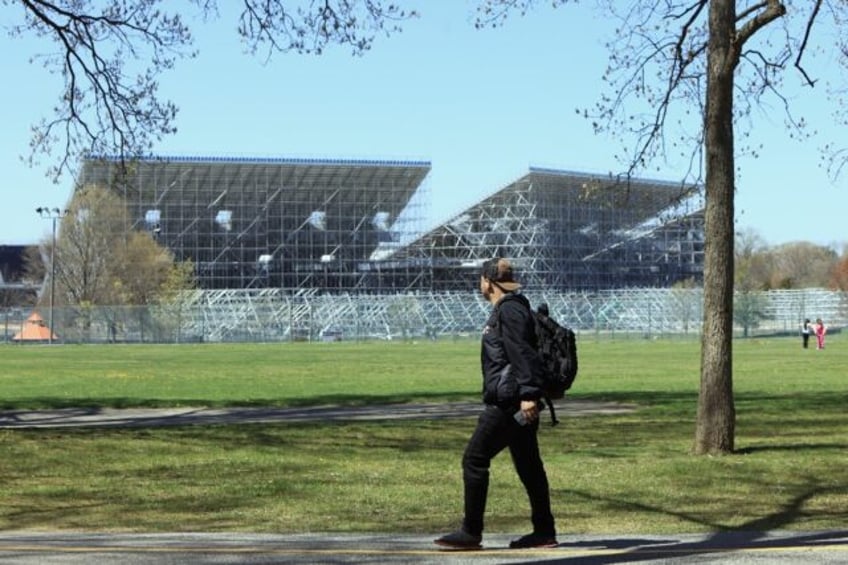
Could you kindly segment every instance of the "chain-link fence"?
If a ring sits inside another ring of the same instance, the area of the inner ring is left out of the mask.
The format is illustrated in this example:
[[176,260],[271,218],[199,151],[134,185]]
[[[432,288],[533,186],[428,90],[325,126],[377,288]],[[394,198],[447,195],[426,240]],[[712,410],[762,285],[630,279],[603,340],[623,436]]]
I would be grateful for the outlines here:
[[[53,341],[64,343],[160,343],[378,340],[455,338],[477,336],[491,308],[478,293],[406,293],[392,295],[289,293],[277,289],[208,291],[193,293],[168,306],[129,307],[65,307],[28,309],[11,307],[0,311],[3,342],[45,342],[50,340],[49,323],[52,319]],[[626,289],[614,291],[559,294],[527,293],[534,306],[546,302],[553,316],[586,337],[695,337],[700,335],[703,303],[701,289]],[[837,331],[848,322],[848,293],[814,289],[737,294],[736,332],[742,336],[797,334],[803,318],[822,318],[831,331]]]

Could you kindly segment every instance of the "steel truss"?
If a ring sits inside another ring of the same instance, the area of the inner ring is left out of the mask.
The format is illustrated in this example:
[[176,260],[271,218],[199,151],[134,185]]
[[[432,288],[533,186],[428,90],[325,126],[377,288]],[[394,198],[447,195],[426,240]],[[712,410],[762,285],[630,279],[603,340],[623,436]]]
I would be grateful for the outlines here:
[[[156,307],[96,307],[87,309],[84,317],[73,307],[56,308],[56,332],[62,342],[226,342],[230,341],[251,342],[317,341],[457,337],[477,337],[491,308],[477,292],[430,292],[383,294],[346,293],[333,295],[311,291],[285,291],[278,289],[247,289],[199,291],[187,294],[175,304]],[[534,306],[546,301],[555,318],[573,327],[582,338],[620,335],[638,337],[700,335],[702,315],[702,292],[698,289],[626,289],[613,291],[557,293],[527,293]],[[832,333],[848,326],[848,293],[821,289],[798,290],[779,290],[757,293],[764,317],[750,335],[798,334],[802,320],[822,318]],[[0,311],[8,338],[21,328],[30,312],[19,307]]]
[[[64,342],[144,341],[157,342],[262,342],[459,337],[466,336],[477,337],[492,307],[475,291],[453,292],[353,293],[329,294],[315,291],[287,291],[279,289],[231,289],[199,291],[185,294],[174,304],[152,307],[96,307],[87,309],[84,317],[73,306],[56,309],[56,332]],[[579,291],[565,293],[528,292],[527,296],[535,307],[545,301],[556,319],[571,326],[582,336],[626,335],[639,337],[700,335],[703,297],[701,289],[622,289],[593,292]],[[832,332],[848,326],[848,293],[818,289],[799,290],[780,290],[757,293],[763,318],[751,334],[798,334],[803,318],[822,318]],[[19,330],[29,312],[19,308],[5,310],[6,336]]]
[[101,184],[123,194],[136,227],[147,229],[180,258],[194,261],[200,286],[205,289],[272,288],[301,291],[382,293],[446,291],[461,292],[475,286],[482,261],[496,255],[512,258],[528,287],[560,292],[631,287],[668,287],[682,280],[701,281],[703,257],[703,209],[698,188],[652,180],[605,178],[581,173],[536,168],[430,232],[420,235],[426,196],[423,182],[431,167],[425,162],[316,161],[277,159],[219,159],[180,157],[143,159],[126,165],[112,158],[85,159],[79,185]]
[[[288,292],[277,289],[250,289],[201,292],[185,310],[193,313],[183,318],[182,336],[199,336],[208,341],[260,341],[337,339],[394,339],[406,337],[433,337],[451,335],[478,335],[491,307],[476,291],[456,292],[416,292],[370,295],[350,293],[332,295],[314,292]],[[579,291],[569,293],[527,292],[533,306],[546,302],[553,316],[582,333],[624,333],[642,336],[699,334],[701,329],[703,295],[700,289],[667,289],[648,288],[608,290],[595,292]],[[769,291],[761,293],[764,317],[759,326],[761,333],[796,332],[802,319],[822,317],[832,329],[848,324],[848,293],[818,289]]]
[[202,289],[253,288],[322,289],[335,292],[362,289],[368,291],[405,288],[410,280],[420,280],[421,267],[411,263],[393,267],[391,279],[384,276],[380,257],[421,232],[426,191],[422,184],[430,169],[429,162],[186,157],[147,158],[126,163],[111,157],[85,158],[77,186],[100,185],[123,195],[134,228],[146,230],[173,252],[178,260],[190,260],[195,264],[197,280]]
[[584,290],[589,291],[627,287],[667,287],[684,280],[701,282],[703,262],[703,206],[697,187],[648,180],[603,178],[573,172],[531,168],[529,173],[398,251],[396,257],[432,263],[431,280],[427,287],[436,290],[462,290],[474,284],[483,261],[493,256],[509,257],[520,269],[522,278],[528,287],[562,291]]

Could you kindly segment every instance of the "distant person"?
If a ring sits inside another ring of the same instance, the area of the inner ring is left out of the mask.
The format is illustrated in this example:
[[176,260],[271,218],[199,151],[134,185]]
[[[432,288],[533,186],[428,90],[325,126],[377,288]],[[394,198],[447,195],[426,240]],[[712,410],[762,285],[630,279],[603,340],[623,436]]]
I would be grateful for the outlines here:
[[817,349],[820,350],[824,349],[825,341],[825,336],[827,332],[827,329],[821,318],[817,318],[814,328],[814,332],[816,337],[817,343]]
[[509,548],[548,548],[557,546],[554,518],[552,514],[548,479],[540,454],[537,436],[542,393],[541,384],[542,363],[535,346],[534,316],[527,299],[517,292],[521,286],[514,278],[511,264],[505,259],[498,258],[485,261],[480,279],[480,289],[483,296],[493,307],[482,333],[481,366],[482,370],[484,407],[462,458],[464,490],[464,518],[460,529],[434,540],[437,545],[456,550],[481,550],[491,460],[508,447],[515,469],[529,497],[533,532],[511,542]]
[[537,308],[537,312],[546,316],[549,316],[549,308],[547,303],[540,303]]
[[802,347],[807,350],[810,337],[813,332],[813,328],[809,319],[805,319],[801,327]]

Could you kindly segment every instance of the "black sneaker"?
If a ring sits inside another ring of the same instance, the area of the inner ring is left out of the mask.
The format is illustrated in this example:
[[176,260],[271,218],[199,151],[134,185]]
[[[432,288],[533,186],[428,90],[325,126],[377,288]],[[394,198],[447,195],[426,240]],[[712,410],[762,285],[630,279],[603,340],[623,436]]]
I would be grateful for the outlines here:
[[509,546],[512,549],[537,548],[554,548],[559,545],[554,534],[545,534],[531,533],[511,542]]
[[456,550],[477,550],[482,549],[481,541],[483,536],[470,534],[462,530],[458,530],[454,532],[443,536],[435,540],[434,543],[440,546]]

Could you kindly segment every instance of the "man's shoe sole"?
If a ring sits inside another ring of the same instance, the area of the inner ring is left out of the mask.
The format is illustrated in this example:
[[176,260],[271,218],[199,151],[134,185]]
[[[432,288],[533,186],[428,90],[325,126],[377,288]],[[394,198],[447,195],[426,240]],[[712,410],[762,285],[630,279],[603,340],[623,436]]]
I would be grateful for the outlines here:
[[509,549],[550,549],[559,547],[559,542],[554,541],[546,543],[529,545],[516,545],[510,544]]
[[459,545],[447,543],[436,540],[434,543],[439,546],[448,549],[456,551],[468,551],[481,550],[483,549],[481,544],[473,545]]

